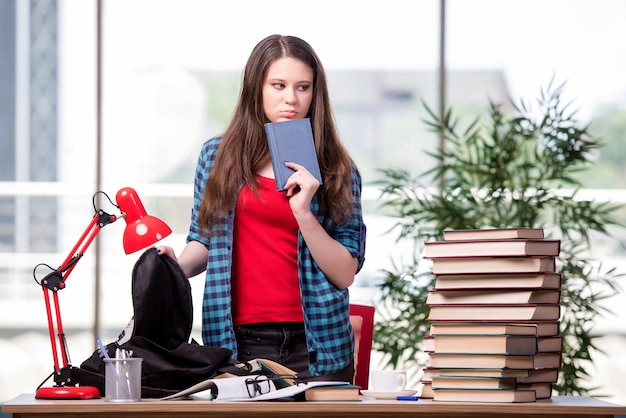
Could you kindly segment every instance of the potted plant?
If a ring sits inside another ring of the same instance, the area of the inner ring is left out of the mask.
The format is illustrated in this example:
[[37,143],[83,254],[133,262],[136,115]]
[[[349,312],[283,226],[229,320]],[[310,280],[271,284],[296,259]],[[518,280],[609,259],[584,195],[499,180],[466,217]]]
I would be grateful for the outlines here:
[[[553,88],[551,84],[536,101],[536,108],[522,101],[515,105],[513,114],[507,116],[497,104],[490,104],[486,124],[475,118],[465,128],[449,109],[441,118],[426,106],[428,114],[427,125],[444,139],[445,148],[431,155],[439,164],[416,177],[404,170],[390,168],[383,171],[383,178],[376,183],[380,187],[383,211],[397,219],[394,230],[399,240],[413,240],[416,248],[414,259],[407,264],[394,266],[393,271],[385,271],[380,287],[381,302],[375,329],[374,349],[386,354],[382,361],[392,367],[422,368],[428,359],[423,352],[423,340],[429,329],[426,298],[435,278],[420,255],[425,241],[442,239],[444,229],[528,227],[543,228],[547,237],[561,239],[561,253],[557,260],[557,267],[562,276],[562,298],[561,334],[563,338],[563,360],[558,383],[553,387],[558,394],[587,394],[592,388],[583,386],[593,351],[597,349],[591,331],[594,320],[604,312],[600,301],[619,292],[615,279],[620,275],[593,258],[590,239],[597,234],[609,235],[608,227],[620,225],[613,214],[620,206],[577,198],[579,184],[573,175],[589,167],[600,142],[591,135],[587,125],[582,126],[562,102],[563,85]],[[440,187],[424,188],[426,178]]]

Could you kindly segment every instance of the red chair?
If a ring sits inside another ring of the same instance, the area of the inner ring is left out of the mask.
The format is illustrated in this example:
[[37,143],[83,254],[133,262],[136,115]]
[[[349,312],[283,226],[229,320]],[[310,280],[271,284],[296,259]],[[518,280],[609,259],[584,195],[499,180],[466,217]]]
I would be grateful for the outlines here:
[[355,371],[354,384],[361,387],[363,391],[368,389],[371,350],[372,350],[373,332],[375,308],[371,306],[352,304],[350,306],[350,320],[355,336],[355,350],[354,361]]

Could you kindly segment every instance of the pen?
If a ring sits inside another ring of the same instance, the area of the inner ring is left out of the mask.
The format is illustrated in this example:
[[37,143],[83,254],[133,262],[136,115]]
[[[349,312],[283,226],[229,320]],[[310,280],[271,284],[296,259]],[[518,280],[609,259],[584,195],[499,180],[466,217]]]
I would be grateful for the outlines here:
[[105,359],[110,359],[110,357],[100,338],[98,337],[96,337],[96,341],[102,354]]
[[[115,367],[109,360],[108,364],[117,382],[118,387],[122,388],[126,396],[126,398],[130,398],[129,387],[125,386],[122,381]],[[110,359],[110,357],[100,338],[96,336],[96,341],[102,354],[105,359]]]
[[420,397],[416,396],[397,396],[396,400],[401,401],[418,401]]

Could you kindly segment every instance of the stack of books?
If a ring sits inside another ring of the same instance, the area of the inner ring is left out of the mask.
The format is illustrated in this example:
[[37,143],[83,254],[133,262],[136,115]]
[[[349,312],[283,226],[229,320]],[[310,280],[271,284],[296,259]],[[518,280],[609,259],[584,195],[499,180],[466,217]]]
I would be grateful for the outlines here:
[[557,380],[561,364],[562,338],[559,331],[561,278],[556,269],[555,261],[560,251],[560,240],[545,239],[543,229],[529,228],[511,229],[455,230],[444,232],[444,241],[426,242],[424,258],[432,259],[435,284],[428,297],[430,332],[425,342],[425,350],[429,355],[429,364],[425,369],[421,380],[423,387],[421,398],[450,401],[511,402],[531,402],[552,397],[552,386]]

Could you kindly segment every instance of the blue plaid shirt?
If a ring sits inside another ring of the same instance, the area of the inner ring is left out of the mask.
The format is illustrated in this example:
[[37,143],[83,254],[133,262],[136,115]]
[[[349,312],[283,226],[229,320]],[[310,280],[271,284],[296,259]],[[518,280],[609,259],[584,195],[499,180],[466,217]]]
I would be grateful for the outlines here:
[[[317,375],[332,373],[343,369],[353,360],[354,346],[353,335],[349,320],[349,294],[347,289],[337,289],[326,277],[314,261],[300,233],[298,239],[298,256],[299,276],[309,359],[309,367],[312,374]],[[192,212],[190,229],[187,241],[199,241],[208,248],[208,256],[202,313],[202,335],[204,345],[224,347],[233,351],[233,359],[238,356],[231,310],[231,281],[232,249],[234,222],[234,209],[215,227],[209,241],[198,225],[199,208],[207,178],[213,165],[221,138],[217,137],[204,142],[196,168],[194,188],[194,206]],[[318,215],[319,222],[334,239],[343,244],[354,257],[359,259],[357,272],[363,265],[365,249],[365,226],[362,219],[361,196],[361,178],[354,164],[351,176],[351,190],[355,203],[349,218],[339,226],[333,223],[330,217]],[[319,200],[315,196],[310,204],[314,215],[319,213]],[[259,288],[259,298],[264,293]]]

